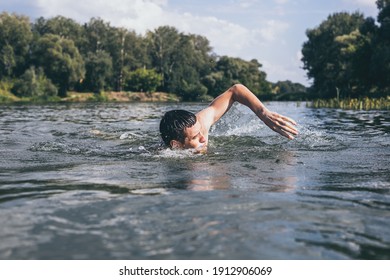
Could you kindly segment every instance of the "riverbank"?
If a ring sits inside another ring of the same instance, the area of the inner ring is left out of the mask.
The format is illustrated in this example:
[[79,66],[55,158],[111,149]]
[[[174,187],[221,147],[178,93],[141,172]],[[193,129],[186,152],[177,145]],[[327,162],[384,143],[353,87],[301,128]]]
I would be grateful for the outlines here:
[[161,92],[148,93],[142,92],[116,92],[113,91],[109,92],[103,92],[99,94],[87,93],[69,92],[67,97],[63,99],[63,101],[74,102],[101,101],[116,102],[179,102],[180,98],[173,94]]
[[[66,98],[54,97],[48,97],[44,98],[40,97],[18,97],[5,90],[0,90],[0,104],[9,103],[31,103],[54,102],[182,102],[181,98],[174,94],[162,92],[144,93],[146,92],[114,92],[116,91],[102,92],[99,94],[89,92],[89,93],[76,92],[70,91]],[[312,108],[330,108],[350,110],[390,110],[390,96],[379,98],[357,98],[353,99],[349,98],[345,99],[339,99],[335,98],[331,99],[318,99],[310,101],[307,101],[306,106]],[[269,96],[261,96],[261,101],[268,101]],[[212,97],[208,97],[211,98],[203,101],[211,101]]]
[[0,103],[11,103],[24,102],[28,103],[43,102],[177,102],[181,101],[179,97],[173,94],[161,92],[148,93],[142,92],[116,92],[112,91],[108,92],[103,92],[99,94],[91,93],[68,92],[68,96],[64,98],[54,97],[49,97],[44,99],[35,97],[24,97],[20,98],[8,92],[4,91],[0,93]]

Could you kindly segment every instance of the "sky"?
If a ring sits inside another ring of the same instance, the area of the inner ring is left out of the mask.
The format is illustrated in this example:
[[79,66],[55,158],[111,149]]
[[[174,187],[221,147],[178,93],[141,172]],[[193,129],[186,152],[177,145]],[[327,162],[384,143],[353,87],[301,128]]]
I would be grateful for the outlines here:
[[309,86],[311,81],[307,79],[301,60],[301,51],[303,43],[307,40],[305,33],[307,29],[315,28],[331,14],[338,12],[361,12],[366,16],[377,17],[376,0],[328,0],[324,1],[306,0],[177,0],[0,0],[0,12],[5,12],[21,14],[29,16],[32,21],[41,16],[48,18],[60,15],[71,18],[80,23],[88,22],[92,17],[98,17],[108,22],[113,26],[124,27],[133,30],[142,35],[149,30],[153,31],[157,27],[164,25],[174,26],[181,32],[201,35],[207,37],[214,52],[218,55],[227,55],[233,57],[239,57],[246,60],[256,59],[263,65],[262,70],[267,73],[267,79],[272,82],[288,80]]

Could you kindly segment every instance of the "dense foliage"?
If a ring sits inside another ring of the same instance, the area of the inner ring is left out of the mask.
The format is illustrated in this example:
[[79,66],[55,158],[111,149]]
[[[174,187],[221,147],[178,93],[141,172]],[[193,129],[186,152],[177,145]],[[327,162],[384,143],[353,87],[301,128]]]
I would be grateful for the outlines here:
[[304,67],[307,72],[309,78],[313,79],[312,92],[322,98],[353,98],[365,96],[376,97],[389,95],[390,91],[390,0],[377,0],[377,4],[379,11],[377,22],[371,17],[365,18],[361,13],[337,13],[330,16],[316,28],[307,30],[306,34],[309,40],[304,43],[302,50]]
[[185,101],[209,100],[222,92],[235,83],[243,83],[263,99],[282,100],[305,100],[317,97],[328,99],[375,97],[389,96],[390,90],[390,0],[377,0],[378,15],[376,20],[357,12],[351,14],[344,12],[332,14],[317,27],[306,31],[308,40],[303,44],[302,59],[308,78],[313,81],[309,92],[303,85],[289,81],[281,81],[274,84],[267,81],[261,63],[255,59],[248,61],[238,58],[216,55],[213,51],[207,38],[198,35],[181,33],[175,27],[163,26],[139,36],[134,31],[112,26],[100,18],[93,18],[83,25],[62,16],[46,19],[42,17],[31,23],[29,17],[4,12],[0,14],[0,101],[26,98],[37,100],[54,99],[67,96],[67,91],[88,92],[100,93],[106,91],[170,92],[175,94]]
[[207,38],[198,35],[181,33],[173,27],[163,26],[148,32],[143,36],[137,34],[133,31],[112,26],[101,19],[93,18],[85,24],[80,24],[71,19],[60,16],[47,19],[41,17],[31,24],[29,17],[3,12],[0,16],[0,82],[7,86],[13,94],[19,97],[29,97],[46,99],[50,97],[65,97],[68,91],[91,92],[99,93],[103,91],[139,91],[148,92],[159,91],[177,94],[184,100],[206,100],[219,94],[235,83],[245,83],[257,94],[270,94],[272,85],[266,81],[266,75],[261,69],[262,65],[256,60],[246,61],[241,59],[224,56],[220,57],[214,54]]

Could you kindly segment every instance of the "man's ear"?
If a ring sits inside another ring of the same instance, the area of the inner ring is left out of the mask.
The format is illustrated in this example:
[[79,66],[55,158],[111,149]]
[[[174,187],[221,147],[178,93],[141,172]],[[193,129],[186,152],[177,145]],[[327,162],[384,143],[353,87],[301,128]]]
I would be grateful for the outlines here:
[[170,143],[171,148],[174,149],[182,148],[183,146],[179,141],[175,140],[171,140]]

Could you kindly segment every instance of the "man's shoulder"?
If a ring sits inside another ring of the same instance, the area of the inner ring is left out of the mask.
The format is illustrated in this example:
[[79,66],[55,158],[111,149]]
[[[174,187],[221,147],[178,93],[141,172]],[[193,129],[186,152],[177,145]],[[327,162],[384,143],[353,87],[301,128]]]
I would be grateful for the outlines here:
[[197,118],[197,119],[204,128],[208,131],[213,123],[214,117],[214,109],[211,107],[209,106],[207,107],[195,114]]

